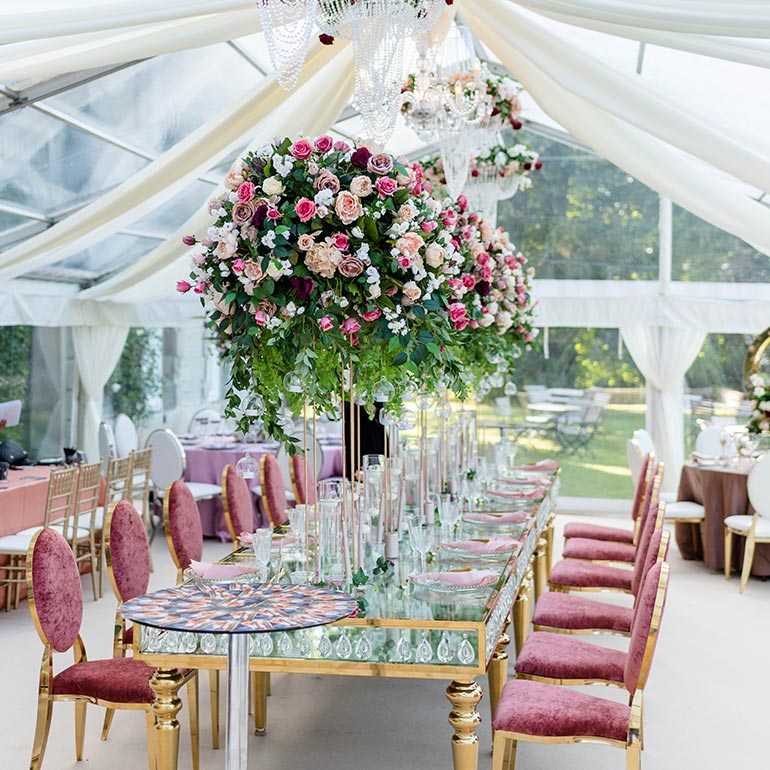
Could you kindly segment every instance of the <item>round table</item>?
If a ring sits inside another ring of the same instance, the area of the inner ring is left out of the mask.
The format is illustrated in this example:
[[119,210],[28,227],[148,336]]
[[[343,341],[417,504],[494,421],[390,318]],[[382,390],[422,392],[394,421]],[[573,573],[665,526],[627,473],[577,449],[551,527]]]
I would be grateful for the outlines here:
[[[705,518],[700,527],[702,557],[708,567],[718,571],[724,569],[724,519],[731,515],[751,515],[755,512],[748,499],[747,484],[749,465],[735,466],[700,466],[688,460],[684,465],[681,474],[677,500],[697,502],[705,507]],[[682,558],[690,560],[698,557],[692,541],[691,524],[676,524],[676,539]],[[760,576],[770,576],[770,545],[757,544],[751,575]],[[733,570],[741,570],[746,537],[735,537],[733,543]]]
[[[227,668],[227,719],[225,770],[247,770],[249,634],[277,631],[287,631],[329,624],[352,615],[357,609],[356,599],[348,594],[308,585],[252,584],[235,583],[202,586],[188,584],[139,596],[123,604],[119,610],[125,618],[139,624],[167,630],[197,633],[226,634],[228,639]],[[163,770],[161,759],[175,761],[178,750],[178,722],[174,736],[169,736],[169,725],[160,725],[156,722],[158,745],[158,769]],[[173,743],[161,745],[161,735]],[[162,712],[167,704],[161,703],[156,713]]]

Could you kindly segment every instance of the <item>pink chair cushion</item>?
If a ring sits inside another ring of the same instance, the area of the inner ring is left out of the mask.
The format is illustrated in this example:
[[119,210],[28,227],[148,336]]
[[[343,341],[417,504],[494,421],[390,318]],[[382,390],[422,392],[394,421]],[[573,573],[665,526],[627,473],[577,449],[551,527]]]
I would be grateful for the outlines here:
[[633,531],[616,528],[577,522],[568,524],[565,528],[564,533],[566,539],[577,538],[589,538],[597,540],[617,542],[633,544]]
[[86,661],[71,666],[54,677],[52,685],[53,695],[79,695],[92,697],[117,703],[151,703],[155,698],[149,684],[154,669],[138,659],[130,658],[114,658],[105,660]]
[[173,547],[175,560],[181,569],[186,569],[192,560],[201,560],[203,549],[203,538],[201,520],[197,505],[192,494],[186,484],[182,480],[171,483],[168,495],[168,531]]
[[570,630],[580,630],[597,629],[630,633],[633,619],[633,609],[585,598],[574,594],[567,594],[556,592],[546,592],[541,595],[536,604],[533,620],[535,625]]
[[493,720],[493,729],[530,735],[555,737],[582,736],[600,737],[620,741],[626,741],[631,710],[628,705],[595,697],[564,687],[531,681],[514,679],[507,682],[502,692]]
[[253,532],[255,528],[254,511],[251,492],[246,481],[237,475],[236,468],[228,464],[225,479],[225,493],[230,520],[229,524],[232,528],[231,534],[236,542],[238,536],[243,532]]
[[297,494],[297,503],[313,505],[316,501],[316,492],[314,480],[310,469],[308,469],[307,476],[308,485],[306,490],[305,478],[306,470],[306,463],[304,455],[298,454],[291,458],[295,486]]
[[613,588],[627,590],[631,589],[633,571],[626,569],[572,559],[565,559],[555,564],[551,572],[550,583],[581,588]]
[[46,642],[57,652],[63,652],[71,648],[77,637],[82,623],[83,603],[80,576],[71,547],[55,529],[45,528],[36,537],[31,565],[27,565],[28,579],[31,583],[35,609]]
[[[636,596],[646,573],[645,570],[655,529],[659,506],[657,503],[651,510],[647,518],[643,523],[639,533],[639,539],[637,545],[637,560],[632,581],[632,591]],[[641,561],[642,567],[642,571],[636,569]],[[656,541],[660,546],[660,539]]]
[[129,646],[133,644],[133,633],[134,629],[133,625],[126,627],[123,638],[123,643],[125,646]]
[[623,683],[627,656],[624,652],[603,647],[567,635],[540,631],[530,634],[516,660],[515,669],[517,673],[557,679],[600,679]]
[[[650,630],[663,566],[663,562],[657,562],[651,568],[645,578],[637,603],[624,676],[624,681],[627,689],[632,695],[637,687]],[[666,583],[661,612],[665,605],[668,586]],[[657,642],[657,632],[653,642]]]
[[114,583],[117,590],[119,601],[126,601],[147,592],[151,569],[150,551],[144,524],[140,515],[129,501],[121,500],[114,506],[109,531],[109,557]]
[[268,454],[262,457],[262,493],[264,505],[273,526],[281,526],[288,522],[286,495],[286,489],[278,460],[274,455]]
[[572,537],[565,545],[563,556],[567,558],[625,562],[633,563],[635,556],[635,547],[630,544]]

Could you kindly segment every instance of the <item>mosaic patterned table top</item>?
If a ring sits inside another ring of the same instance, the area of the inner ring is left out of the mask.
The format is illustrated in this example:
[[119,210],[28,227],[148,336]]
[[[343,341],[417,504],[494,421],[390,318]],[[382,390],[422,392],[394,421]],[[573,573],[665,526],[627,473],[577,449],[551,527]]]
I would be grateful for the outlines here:
[[215,633],[256,633],[292,630],[328,624],[349,616],[357,610],[356,600],[349,594],[308,585],[294,585],[272,584],[267,585],[233,584],[226,586],[208,586],[204,588],[191,584],[163,590],[137,597],[123,604],[120,611],[125,618],[147,626],[180,631]]

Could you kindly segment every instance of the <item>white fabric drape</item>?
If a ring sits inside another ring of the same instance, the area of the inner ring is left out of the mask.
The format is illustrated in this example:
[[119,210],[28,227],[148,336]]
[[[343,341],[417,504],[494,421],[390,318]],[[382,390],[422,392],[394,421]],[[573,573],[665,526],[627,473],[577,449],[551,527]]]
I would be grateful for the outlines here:
[[[477,0],[463,12],[471,27],[519,80],[551,117],[601,155],[653,189],[672,199],[677,204],[726,231],[747,241],[763,252],[770,254],[770,209],[748,197],[741,185],[726,178],[718,178],[703,164],[638,128],[614,117],[562,85],[559,78],[568,76],[561,67],[551,67],[555,72],[546,72],[541,66],[545,57],[541,50],[538,64],[530,60],[522,51],[531,47],[524,40],[520,51],[518,47],[522,34],[515,26],[522,12],[503,0]],[[551,50],[555,44],[552,40],[545,45]],[[595,93],[599,86],[595,82],[591,88]],[[651,123],[657,119],[655,115],[650,115]],[[633,91],[623,99],[633,98]]]
[[[290,96],[272,76],[264,78],[249,94],[238,98],[232,107],[213,117],[140,171],[114,189],[50,228],[0,255],[0,280],[7,280],[34,269],[62,260],[100,241],[152,211],[179,192],[196,177],[218,163],[222,157],[243,146],[252,135],[254,124],[270,116],[280,115],[282,105]],[[323,66],[344,51],[345,45],[330,47],[318,43],[311,50],[299,81],[302,85]]]
[[636,324],[622,327],[621,331],[624,342],[631,356],[645,378],[647,411],[646,426],[654,440],[659,460],[667,463],[661,490],[668,492],[676,492],[684,456],[684,423],[683,419],[684,375],[694,361],[704,342],[707,331],[696,329],[677,329]]
[[103,390],[120,357],[128,335],[129,327],[109,326],[79,326],[73,328],[73,341],[80,379],[86,402],[83,422],[82,447],[90,462],[95,462],[99,456],[98,441],[98,430],[102,415],[103,397]]
[[261,28],[258,15],[253,7],[246,10],[138,26],[115,31],[90,33],[10,44],[0,47],[0,83],[33,78],[43,79],[81,70],[123,63],[212,44],[259,32]]
[[738,37],[757,38],[770,37],[770,4],[763,0],[725,2],[721,0],[690,0],[686,3],[667,0],[512,0],[518,4],[543,14],[556,14],[573,19],[679,32],[709,35],[726,35]]
[[38,449],[40,456],[44,457],[61,455],[63,437],[62,433],[62,397],[66,389],[67,384],[62,377],[62,358],[65,354],[63,348],[63,330],[59,328],[35,328],[34,333],[49,380],[56,395],[56,400],[49,416],[45,435]]
[[[480,18],[495,27],[498,36],[504,37],[509,47],[558,83],[563,88],[598,109],[656,137],[763,191],[770,191],[770,142],[740,129],[726,133],[706,114],[701,115],[688,104],[678,104],[659,92],[644,79],[626,72],[576,46],[544,26],[537,16],[517,8],[508,0],[476,0],[467,14],[469,19]],[[491,39],[486,34],[479,37],[494,49]],[[537,90],[531,89],[532,97],[539,101],[540,95]],[[510,68],[514,75],[519,74],[515,68]],[[505,62],[506,56],[496,51]]]
[[[338,56],[303,86],[292,92],[280,111],[272,113],[254,127],[250,143],[244,153],[269,141],[276,136],[305,134],[313,137],[328,130],[347,104],[353,91],[354,73],[352,51],[349,47],[340,51]],[[205,202],[173,235],[130,267],[117,275],[80,293],[80,299],[106,298],[123,303],[152,301],[167,296],[177,281],[187,275],[189,266],[185,253],[189,250],[181,242],[181,237],[188,232],[202,235],[212,221]],[[213,195],[225,189],[220,185]]]
[[0,43],[6,43],[116,29],[163,21],[182,19],[224,11],[252,9],[256,15],[253,0],[165,0],[161,3],[154,0],[108,0],[97,5],[78,3],[71,4],[61,3],[55,8],[0,14]]

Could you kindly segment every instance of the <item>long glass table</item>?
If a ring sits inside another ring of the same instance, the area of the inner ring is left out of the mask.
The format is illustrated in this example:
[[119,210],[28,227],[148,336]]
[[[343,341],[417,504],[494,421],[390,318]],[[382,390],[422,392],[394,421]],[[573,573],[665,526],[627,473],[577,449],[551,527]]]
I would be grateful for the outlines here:
[[[407,577],[413,570],[408,541],[401,543],[401,555],[386,583],[369,583],[359,591],[365,611],[325,627],[297,631],[255,634],[249,640],[250,666],[258,692],[255,720],[258,733],[266,728],[266,705],[267,675],[273,671],[299,673],[450,680],[445,693],[451,705],[448,720],[454,732],[450,740],[455,770],[476,770],[478,757],[479,704],[483,693],[475,678],[488,674],[490,708],[493,713],[507,677],[509,635],[506,630],[513,619],[516,646],[519,650],[529,627],[531,594],[545,588],[558,482],[557,475],[545,489],[542,501],[490,499],[475,510],[493,514],[522,509],[527,515],[522,523],[483,525],[462,523],[464,539],[515,535],[521,543],[505,559],[494,561],[481,557],[468,565],[445,562],[437,556],[429,566],[430,570],[453,569],[464,566],[500,571],[497,582],[458,597],[415,587]],[[176,770],[174,731],[178,731],[177,713],[182,706],[176,692],[182,681],[178,668],[225,669],[227,660],[227,635],[169,631],[136,624],[134,635],[134,654],[157,669],[150,684],[156,695],[156,734],[159,750],[158,770]],[[242,548],[229,555],[224,561],[248,559],[251,551]]]

